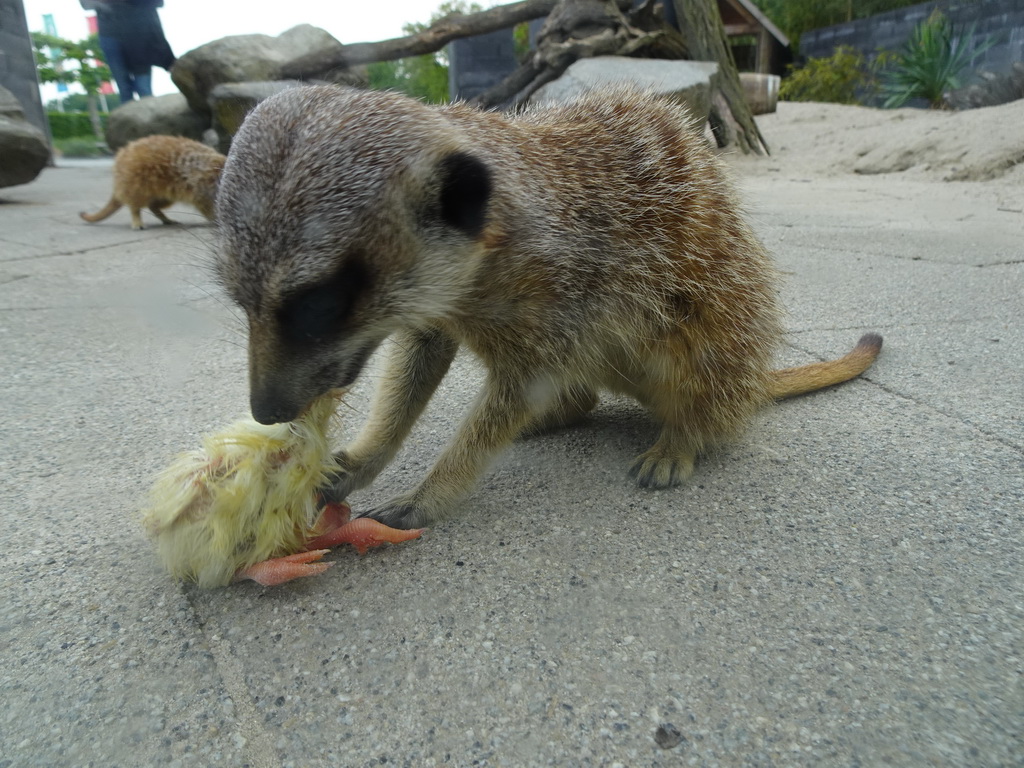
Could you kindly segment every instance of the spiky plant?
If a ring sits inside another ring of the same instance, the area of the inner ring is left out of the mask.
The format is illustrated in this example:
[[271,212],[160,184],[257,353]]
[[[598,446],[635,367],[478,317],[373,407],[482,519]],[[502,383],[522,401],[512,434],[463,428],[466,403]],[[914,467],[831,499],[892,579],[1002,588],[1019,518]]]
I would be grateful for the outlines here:
[[957,32],[947,17],[936,11],[928,19],[917,26],[901,51],[895,55],[895,66],[884,75],[883,94],[887,96],[883,105],[886,109],[900,107],[913,98],[926,99],[932,108],[940,109],[946,106],[944,94],[961,86],[960,74],[995,42],[990,38],[972,50],[970,43],[974,30],[974,24],[965,32]]

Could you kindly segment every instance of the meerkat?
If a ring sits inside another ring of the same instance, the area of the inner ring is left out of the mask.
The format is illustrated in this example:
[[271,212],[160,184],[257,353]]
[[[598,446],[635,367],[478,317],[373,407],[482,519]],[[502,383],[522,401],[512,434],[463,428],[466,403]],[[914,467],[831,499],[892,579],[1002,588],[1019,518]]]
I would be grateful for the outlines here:
[[93,214],[82,212],[80,217],[87,222],[97,222],[107,218],[125,205],[129,206],[133,230],[140,230],[144,228],[140,213],[145,206],[165,225],[176,223],[164,214],[163,209],[177,202],[190,204],[209,220],[213,220],[217,186],[226,157],[202,143],[181,137],[154,135],[136,140],[122,147],[114,157],[114,189],[111,199],[103,209]]
[[221,243],[215,262],[220,282],[247,317],[251,409],[257,422],[272,423],[296,419],[319,394],[352,384],[384,339],[394,338],[367,421],[352,443],[337,454],[342,468],[329,491],[338,500],[371,482],[396,453],[462,346],[474,353],[488,371],[484,387],[456,434],[417,488],[365,513],[393,527],[422,527],[450,511],[498,453],[526,430],[571,422],[593,408],[601,389],[631,395],[648,408],[661,427],[654,444],[629,469],[639,486],[664,489],[690,476],[697,456],[739,433],[757,409],[771,401],[849,380],[870,367],[881,347],[881,337],[869,333],[841,359],[777,372],[771,366],[783,333],[775,270],[766,251],[743,218],[721,164],[679,104],[624,92],[586,96],[571,105],[536,109],[514,117],[453,105],[433,108],[398,94],[306,86],[267,99],[250,114],[235,138],[222,178],[217,212]]

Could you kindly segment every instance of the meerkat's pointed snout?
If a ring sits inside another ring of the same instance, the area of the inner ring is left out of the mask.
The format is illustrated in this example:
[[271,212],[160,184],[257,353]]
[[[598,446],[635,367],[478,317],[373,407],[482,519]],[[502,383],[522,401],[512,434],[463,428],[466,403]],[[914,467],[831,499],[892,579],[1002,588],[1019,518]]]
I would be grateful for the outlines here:
[[297,406],[273,390],[255,390],[251,391],[250,404],[252,415],[255,421],[265,425],[269,425],[294,421],[302,413],[302,406]]
[[269,425],[294,421],[301,415],[308,405],[308,400],[299,392],[279,377],[262,374],[254,369],[250,374],[250,406],[253,419],[261,424]]

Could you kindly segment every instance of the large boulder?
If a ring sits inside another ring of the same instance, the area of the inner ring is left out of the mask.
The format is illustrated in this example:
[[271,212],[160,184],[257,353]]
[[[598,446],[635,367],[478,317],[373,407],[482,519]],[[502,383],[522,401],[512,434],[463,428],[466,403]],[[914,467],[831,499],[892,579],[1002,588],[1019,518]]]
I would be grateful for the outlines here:
[[303,83],[298,80],[276,80],[269,83],[222,83],[210,92],[210,109],[213,114],[213,127],[217,134],[217,150],[226,155],[231,145],[231,140],[238,131],[246,117],[260,101],[282,91],[297,88]]
[[219,84],[280,80],[282,68],[293,61],[323,51],[335,51],[342,45],[326,31],[312,25],[304,24],[292,28],[276,37],[260,34],[229,36],[216,40],[192,50],[179,57],[171,71],[172,80],[187,99],[191,109],[205,115],[211,115],[209,99],[211,93]]
[[718,76],[718,65],[714,62],[648,59],[613,56],[602,56],[582,59],[571,65],[561,77],[539,89],[530,99],[531,104],[558,104],[567,102],[588,91],[624,86],[671,98],[685,104],[701,125],[706,122],[710,109],[712,87]]
[[50,161],[50,149],[46,135],[26,120],[21,105],[11,92],[0,86],[0,187],[13,186],[32,182]]
[[217,149],[224,154],[228,153],[232,139],[248,113],[261,101],[281,91],[301,86],[302,82],[295,80],[261,82],[224,83],[215,87],[210,94],[209,103],[213,120],[213,126],[217,136]]
[[1014,62],[1008,72],[999,74],[984,71],[978,74],[979,82],[945,94],[946,105],[954,109],[961,110],[995,106],[1007,103],[1024,98],[1024,62]]
[[170,94],[165,96],[150,97],[125,103],[111,112],[106,131],[106,141],[111,150],[117,150],[133,140],[155,134],[182,136],[198,141],[202,140],[204,131],[209,127],[209,118],[191,110],[184,96],[180,94]]

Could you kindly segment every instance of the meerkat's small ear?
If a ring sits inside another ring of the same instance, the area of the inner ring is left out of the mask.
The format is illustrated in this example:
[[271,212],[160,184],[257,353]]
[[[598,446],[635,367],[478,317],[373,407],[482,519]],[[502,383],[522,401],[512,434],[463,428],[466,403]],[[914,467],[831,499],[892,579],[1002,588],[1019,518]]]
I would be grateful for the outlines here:
[[458,152],[446,156],[439,164],[439,172],[441,180],[440,201],[441,220],[473,238],[480,236],[486,221],[486,214],[492,187],[490,170],[481,160],[469,154]]

